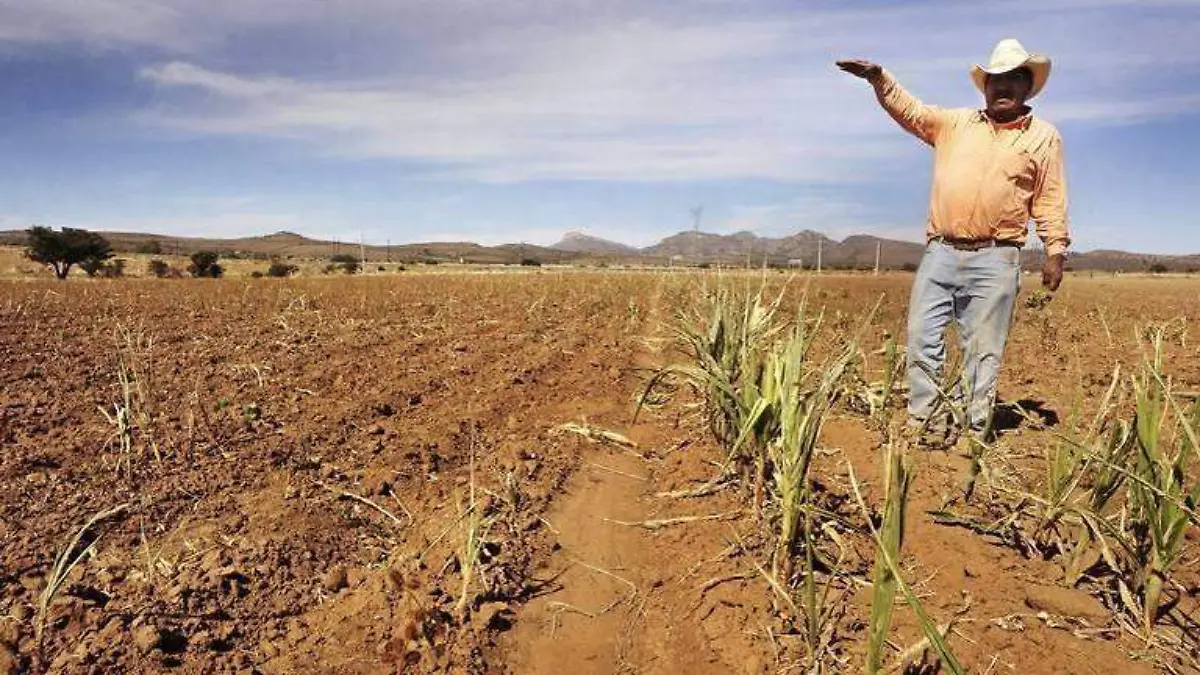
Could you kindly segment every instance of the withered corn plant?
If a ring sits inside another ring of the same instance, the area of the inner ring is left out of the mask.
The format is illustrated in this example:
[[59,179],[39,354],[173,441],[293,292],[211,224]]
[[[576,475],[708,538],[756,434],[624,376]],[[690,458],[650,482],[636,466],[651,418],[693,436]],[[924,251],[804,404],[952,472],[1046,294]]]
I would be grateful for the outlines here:
[[865,352],[860,355],[859,363],[862,367],[849,385],[849,397],[853,408],[865,414],[871,423],[880,429],[886,431],[889,410],[899,388],[898,383],[903,372],[905,363],[905,351],[890,332],[885,335],[883,345],[872,354],[882,357],[879,379],[868,381],[866,371],[867,358]]
[[470,591],[472,582],[478,572],[491,521],[484,512],[484,505],[477,500],[477,492],[474,442],[472,441],[469,463],[469,478],[466,505],[460,505],[460,512],[464,513],[464,518],[458,555],[461,579],[461,586],[458,600],[455,606],[455,613],[459,618],[463,617],[474,596]]
[[884,666],[884,656],[897,587],[898,578],[887,564],[887,560],[899,560],[903,544],[908,492],[911,476],[911,470],[903,447],[890,437],[884,451],[885,476],[883,513],[879,530],[879,546],[882,552],[876,556],[872,576],[872,600],[868,631],[867,672],[872,675],[881,671]]
[[738,441],[760,397],[759,388],[768,354],[783,326],[776,316],[783,294],[770,301],[764,299],[765,288],[738,291],[726,286],[721,286],[706,296],[699,310],[683,313],[674,329],[676,338],[689,357],[688,361],[664,366],[650,378],[638,403],[638,412],[665,378],[678,377],[692,385],[703,397],[707,421],[714,436],[729,452],[727,464],[731,464],[754,485],[754,503],[761,508],[765,473],[764,450],[765,437],[756,433]]
[[1152,636],[1167,580],[1181,559],[1187,528],[1198,524],[1196,510],[1200,497],[1200,482],[1188,475],[1191,461],[1200,449],[1200,401],[1186,408],[1175,399],[1171,381],[1162,372],[1164,331],[1158,330],[1152,336],[1151,352],[1144,357],[1141,376],[1134,379],[1136,451],[1132,474],[1127,481],[1129,514],[1124,529],[1126,561],[1126,574],[1118,581],[1121,596],[1128,609],[1140,615],[1142,627],[1148,639]]
[[[869,625],[868,660],[867,669],[869,673],[879,672],[892,603],[881,598],[884,593],[893,594],[897,588],[916,615],[929,645],[949,672],[958,675],[965,672],[946,640],[938,625],[928,614],[916,594],[904,579],[899,564],[903,533],[903,524],[907,501],[907,491],[911,473],[902,452],[891,452],[887,459],[888,487],[885,491],[884,515],[880,527],[875,526],[852,465],[846,464],[854,496],[876,545],[876,564],[872,581],[881,585],[873,588],[872,617]],[[886,575],[881,573],[881,568],[886,570]]]
[[1073,585],[1100,557],[1097,547],[1093,545],[1103,528],[1097,526],[1097,517],[1107,517],[1113,500],[1123,484],[1124,476],[1112,468],[1124,466],[1132,449],[1130,425],[1113,414],[1119,404],[1121,375],[1120,366],[1115,366],[1110,384],[1092,421],[1077,435],[1056,435],[1054,446],[1044,452],[1044,485],[1040,495],[1027,494],[1027,501],[1033,505],[1031,544],[1042,555],[1060,553],[1067,555],[1066,580]]
[[[1023,548],[1046,557],[1062,557],[1065,584],[1074,586],[1087,576],[1115,591],[1117,608],[1123,607],[1148,642],[1154,639],[1172,575],[1183,558],[1187,531],[1199,524],[1200,483],[1193,473],[1194,461],[1200,450],[1200,401],[1184,406],[1164,370],[1164,330],[1150,331],[1151,341],[1137,374],[1124,380],[1114,368],[1113,379],[1090,426],[1078,435],[1056,435],[1057,445],[1045,454],[1045,482],[1041,493],[1021,492],[1001,521],[985,523],[965,518],[949,520],[986,533],[1009,538]],[[1124,399],[1132,401],[1132,417],[1125,417],[1118,412]],[[933,515],[947,523],[945,512]]]
[[793,570],[792,555],[811,494],[809,470],[825,416],[838,398],[842,377],[856,357],[858,351],[852,343],[832,358],[817,365],[808,356],[821,319],[809,322],[802,305],[790,334],[768,353],[758,381],[747,383],[746,398],[754,400],[735,445],[737,450],[750,439],[758,453],[754,463],[760,472],[769,473],[771,492],[778,510],[778,530],[777,545],[772,568],[777,574],[782,569],[784,580],[789,579]]

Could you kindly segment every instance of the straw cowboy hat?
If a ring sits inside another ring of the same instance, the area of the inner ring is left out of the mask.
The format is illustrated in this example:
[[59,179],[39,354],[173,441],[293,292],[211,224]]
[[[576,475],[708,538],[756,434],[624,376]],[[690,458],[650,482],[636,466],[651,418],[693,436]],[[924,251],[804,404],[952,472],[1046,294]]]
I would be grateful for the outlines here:
[[994,47],[988,66],[974,65],[971,71],[971,77],[979,90],[984,92],[987,75],[1001,74],[1022,67],[1028,68],[1033,76],[1032,87],[1028,98],[1032,98],[1040,92],[1048,79],[1051,68],[1051,61],[1046,55],[1030,54],[1016,39],[1003,39]]

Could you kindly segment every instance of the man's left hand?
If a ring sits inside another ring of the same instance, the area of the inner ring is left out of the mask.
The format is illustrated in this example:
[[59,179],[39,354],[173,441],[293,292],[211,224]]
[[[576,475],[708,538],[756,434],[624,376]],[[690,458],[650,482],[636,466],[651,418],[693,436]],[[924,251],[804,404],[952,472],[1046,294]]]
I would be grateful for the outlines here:
[[1058,255],[1048,256],[1043,268],[1042,283],[1045,288],[1051,292],[1056,292],[1062,281],[1064,271],[1065,259],[1065,255],[1059,254]]

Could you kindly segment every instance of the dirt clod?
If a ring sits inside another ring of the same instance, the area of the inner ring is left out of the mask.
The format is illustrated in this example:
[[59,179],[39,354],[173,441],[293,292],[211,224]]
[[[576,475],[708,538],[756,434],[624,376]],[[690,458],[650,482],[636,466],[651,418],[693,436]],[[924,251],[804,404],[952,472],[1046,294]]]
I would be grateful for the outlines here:
[[271,659],[277,657],[280,653],[280,649],[272,642],[268,640],[264,640],[260,642],[259,649],[266,659]]
[[20,662],[13,648],[6,645],[0,645],[0,675],[16,675],[20,670]]
[[1083,618],[1095,621],[1106,621],[1110,615],[1107,609],[1097,600],[1083,591],[1061,587],[1031,586],[1026,589],[1025,604],[1032,609],[1062,616],[1069,616]]
[[21,626],[17,621],[7,617],[0,618],[0,645],[15,647],[19,644],[21,637]]
[[143,625],[134,630],[132,636],[135,645],[142,654],[148,654],[158,647],[161,642],[161,632],[155,626],[147,625]]
[[386,472],[369,474],[362,479],[362,491],[365,496],[387,495],[393,489]]
[[507,630],[511,625],[514,615],[508,603],[502,602],[489,602],[482,605],[473,617],[478,629]]
[[331,592],[337,592],[344,588],[348,585],[348,576],[347,571],[342,565],[329,569],[323,578],[322,583],[325,589]]

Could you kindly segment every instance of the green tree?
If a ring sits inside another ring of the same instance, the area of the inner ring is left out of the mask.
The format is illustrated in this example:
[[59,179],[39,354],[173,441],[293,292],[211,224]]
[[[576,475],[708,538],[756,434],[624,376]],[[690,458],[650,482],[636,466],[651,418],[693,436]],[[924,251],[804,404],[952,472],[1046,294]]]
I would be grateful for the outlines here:
[[191,264],[188,268],[189,273],[194,277],[201,278],[219,278],[223,273],[223,268],[218,264],[219,254],[213,251],[199,251],[191,255]]
[[73,265],[80,264],[90,275],[94,275],[102,268],[104,261],[113,256],[109,243],[99,234],[80,229],[64,228],[57,232],[50,228],[42,226],[32,226],[26,231],[28,240],[26,254],[29,259],[35,262],[50,265],[58,279],[65,279]]
[[135,252],[142,254],[159,255],[163,253],[161,242],[155,239],[151,239],[138,245]]
[[147,269],[148,273],[157,278],[165,278],[170,275],[170,266],[165,261],[158,259],[153,259],[148,262]]
[[297,272],[299,268],[295,265],[277,259],[272,261],[265,276],[274,277],[288,277]]
[[336,266],[341,268],[347,274],[354,274],[361,269],[360,263],[356,257],[350,254],[338,254],[330,257],[330,262],[333,263],[330,267]]

